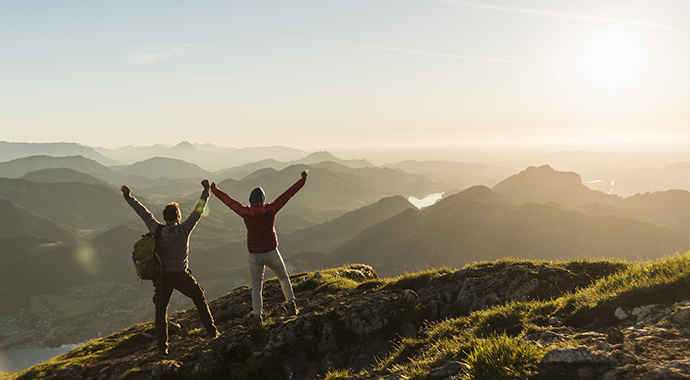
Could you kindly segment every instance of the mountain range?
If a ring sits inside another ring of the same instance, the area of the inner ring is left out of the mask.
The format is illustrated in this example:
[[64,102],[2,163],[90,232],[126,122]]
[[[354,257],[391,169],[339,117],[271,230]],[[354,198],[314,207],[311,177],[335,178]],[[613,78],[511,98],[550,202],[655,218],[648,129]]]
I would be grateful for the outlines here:
[[0,162],[33,156],[52,156],[56,157],[75,156],[82,156],[96,161],[104,165],[115,165],[119,163],[99,153],[95,149],[75,143],[64,142],[44,143],[9,142],[5,141],[0,141]]
[[545,203],[553,202],[564,206],[573,207],[591,215],[605,215],[609,214],[662,225],[679,228],[690,228],[690,192],[685,190],[667,190],[651,193],[637,194],[626,198],[593,190],[583,185],[581,177],[577,174],[572,172],[559,172],[547,165],[539,167],[529,167],[523,171],[506,179],[495,186],[493,190],[504,196],[508,202],[519,204],[528,202]]
[[328,163],[331,168],[337,167],[336,171],[315,166],[293,165],[279,171],[269,168],[257,171],[239,181],[229,179],[216,184],[224,191],[237,199],[246,199],[255,187],[262,187],[266,193],[267,200],[272,201],[286,190],[298,179],[301,171],[308,169],[309,173],[308,185],[303,188],[292,202],[308,204],[313,207],[324,209],[354,209],[373,202],[385,197],[402,194],[407,196],[434,192],[438,189],[433,181],[424,177],[384,168],[363,168],[353,169],[334,163]]
[[[319,269],[357,262],[373,266],[382,276],[394,276],[429,267],[461,267],[469,263],[513,257],[543,260],[602,257],[641,260],[659,258],[690,244],[690,191],[667,190],[624,197],[588,188],[578,173],[557,171],[548,165],[527,168],[520,172],[508,168],[473,164],[408,161],[379,168],[365,160],[341,160],[325,151],[284,161],[273,158],[211,171],[192,161],[158,155],[124,165],[105,165],[84,156],[60,157],[38,156],[18,158],[0,164],[0,267],[11,268],[0,273],[0,288],[9,292],[0,299],[8,315],[30,304],[31,298],[47,294],[72,299],[75,291],[106,282],[125,285],[135,281],[130,255],[133,243],[146,229],[122,198],[118,185],[129,184],[140,201],[159,216],[164,204],[172,200],[180,202],[184,218],[191,211],[201,191],[200,179],[208,178],[233,197],[246,204],[250,190],[261,185],[270,202],[300,178],[300,171],[309,169],[307,185],[280,211],[276,223],[281,251],[290,272]],[[205,215],[190,241],[190,266],[211,297],[219,296],[249,281],[244,221],[212,196]],[[435,204],[419,210],[407,198],[438,192],[447,193]],[[184,144],[176,147],[177,152],[202,150],[223,155],[230,151]],[[148,152],[168,150],[173,148],[157,147]],[[464,187],[473,180],[481,183]]]
[[281,162],[271,158],[250,163],[217,171],[214,175],[223,179],[231,179],[240,180],[253,173],[262,169],[270,168],[279,171],[293,165],[307,165],[312,166],[317,165],[321,165],[325,163],[335,163],[337,167],[357,168],[374,167],[374,165],[365,160],[342,160],[327,152],[314,152],[300,159],[287,162]]
[[242,148],[224,148],[207,144],[199,145],[184,141],[172,147],[161,145],[142,147],[129,146],[116,149],[107,149],[99,148],[95,149],[101,154],[123,164],[127,165],[153,157],[159,157],[179,159],[192,163],[211,171],[215,171],[254,162],[269,157],[281,161],[289,161],[298,159],[307,153],[297,149],[279,146]]
[[408,271],[441,266],[459,267],[475,261],[493,260],[503,257],[521,257],[537,260],[554,260],[577,257],[601,257],[627,259],[648,259],[657,258],[676,250],[676,246],[690,245],[690,230],[660,226],[650,223],[609,215],[595,217],[555,204],[524,203],[520,205],[498,202],[500,195],[485,187],[477,187],[446,198],[422,211],[408,210],[362,232],[329,254],[329,263],[365,262],[388,276]]
[[109,168],[95,160],[82,156],[58,156],[38,155],[19,158],[0,163],[0,177],[9,178],[19,178],[31,172],[47,169],[69,169],[92,176],[111,184],[120,183],[124,176]]

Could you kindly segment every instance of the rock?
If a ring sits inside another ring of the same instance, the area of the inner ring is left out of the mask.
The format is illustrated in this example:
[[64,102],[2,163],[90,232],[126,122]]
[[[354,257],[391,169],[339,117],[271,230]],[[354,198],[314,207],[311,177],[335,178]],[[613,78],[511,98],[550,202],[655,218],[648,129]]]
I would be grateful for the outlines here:
[[445,378],[449,376],[454,376],[460,374],[465,373],[469,367],[467,364],[456,361],[449,361],[442,366],[434,369],[430,371],[429,376],[431,378]]
[[576,348],[556,349],[546,352],[542,360],[542,363],[547,364],[564,364],[583,363],[587,363],[591,356],[591,351],[586,347],[574,347]]
[[564,318],[558,317],[553,317],[549,318],[548,322],[550,326],[559,326],[563,325],[564,321],[565,321]]
[[616,328],[612,327],[610,327],[607,331],[607,342],[611,344],[620,344],[624,343],[625,335],[621,331]]
[[588,347],[581,346],[572,348],[549,350],[544,356],[542,360],[542,364],[554,364],[558,365],[569,364],[583,364],[606,365],[614,365],[631,363],[636,361],[634,358],[620,351],[615,351],[609,354],[601,351],[593,351]]
[[320,363],[321,372],[325,372],[341,367],[344,357],[342,353],[329,352],[322,360]]
[[583,368],[578,368],[576,372],[578,380],[595,380],[596,378],[596,372],[590,367],[581,367]]
[[690,379],[690,359],[683,359],[685,360],[667,362],[649,371],[640,377],[640,380],[661,380],[684,379]]
[[418,333],[417,327],[413,324],[410,322],[405,322],[399,329],[398,334],[402,337],[412,338],[417,337]]
[[628,312],[627,314],[624,309],[620,307],[619,307],[615,310],[614,315],[618,320],[625,320],[629,318]]
[[419,301],[419,297],[417,293],[410,289],[406,289],[404,290],[403,290],[399,297],[399,299],[403,301],[411,304],[415,304]]
[[318,350],[319,354],[335,351],[338,349],[338,343],[336,339],[336,334],[333,325],[327,323],[323,325],[322,336],[320,341],[318,344]]
[[654,318],[655,311],[658,305],[645,305],[647,306],[636,307],[632,310],[631,314],[636,318],[637,322],[641,322],[645,323],[652,322]]
[[366,277],[361,271],[353,269],[345,269],[338,272],[338,276],[348,278],[358,282],[362,282],[366,280]]
[[525,340],[530,341],[536,342],[540,346],[546,346],[554,344],[558,342],[562,342],[566,341],[566,338],[560,334],[554,331],[550,330],[540,332],[531,334],[525,336]]
[[690,306],[686,306],[674,312],[671,316],[671,318],[675,323],[687,325],[690,324]]
[[171,374],[181,367],[177,362],[171,361],[163,361],[155,366],[151,371],[151,375],[155,378],[159,378],[164,375]]

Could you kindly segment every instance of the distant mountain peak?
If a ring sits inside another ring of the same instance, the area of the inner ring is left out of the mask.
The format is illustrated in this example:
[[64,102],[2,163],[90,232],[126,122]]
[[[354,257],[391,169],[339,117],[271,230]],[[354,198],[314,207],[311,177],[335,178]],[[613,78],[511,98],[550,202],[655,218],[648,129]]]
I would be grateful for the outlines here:
[[318,162],[327,161],[340,161],[340,159],[339,159],[332,154],[326,151],[319,151],[310,154],[305,157],[304,157],[302,161],[313,161],[318,160]]
[[300,160],[295,162],[296,163],[311,165],[317,164],[325,162],[334,162],[352,168],[373,167],[376,166],[364,159],[357,159],[345,160],[338,158],[329,152],[325,151],[320,151],[309,154]]
[[592,190],[583,185],[581,176],[574,172],[559,171],[555,170],[549,165],[543,165],[538,167],[531,166],[523,171],[508,178],[494,186],[493,190],[514,202],[520,203],[529,202],[536,202],[540,203],[553,202],[566,206],[576,206],[597,201],[606,202],[607,198],[611,202],[611,196],[601,192]]
[[177,150],[175,151],[184,150],[194,150],[192,151],[200,150],[187,141],[183,141],[178,144],[174,146],[171,150]]
[[582,180],[579,174],[572,172],[558,171],[553,169],[550,165],[546,164],[541,166],[529,166],[523,171],[509,178],[526,180],[530,181],[537,177],[543,180],[551,181],[572,186],[582,185]]
[[136,162],[134,165],[141,164],[141,163],[158,162],[186,162],[183,160],[175,158],[158,156],[155,156],[141,161]]
[[551,172],[556,172],[549,164],[545,164],[541,166],[530,166],[525,169],[525,171],[532,171]]

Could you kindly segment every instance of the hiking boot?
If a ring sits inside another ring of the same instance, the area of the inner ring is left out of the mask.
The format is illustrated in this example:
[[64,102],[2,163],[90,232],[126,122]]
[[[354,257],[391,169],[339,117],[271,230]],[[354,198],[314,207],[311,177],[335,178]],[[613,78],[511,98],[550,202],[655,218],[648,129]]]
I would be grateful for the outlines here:
[[294,300],[290,301],[288,301],[286,307],[288,317],[289,316],[297,316],[299,313],[298,308],[297,310],[296,304]]
[[214,331],[207,331],[206,334],[206,339],[211,340],[218,338],[221,334],[216,330]]
[[252,317],[252,325],[256,326],[257,327],[261,326],[263,323],[263,318],[262,314],[253,314]]

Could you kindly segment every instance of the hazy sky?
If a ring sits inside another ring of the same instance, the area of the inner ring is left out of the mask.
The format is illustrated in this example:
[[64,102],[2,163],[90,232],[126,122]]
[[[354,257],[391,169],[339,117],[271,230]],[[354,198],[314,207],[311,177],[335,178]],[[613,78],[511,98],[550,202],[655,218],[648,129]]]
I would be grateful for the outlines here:
[[673,149],[690,145],[690,0],[500,1],[409,0],[229,1],[35,1],[0,1],[0,140],[37,142],[68,141],[109,148],[127,145],[176,144],[183,140],[233,147],[283,145],[309,150],[379,149],[530,144],[559,147],[603,149],[612,146]]

